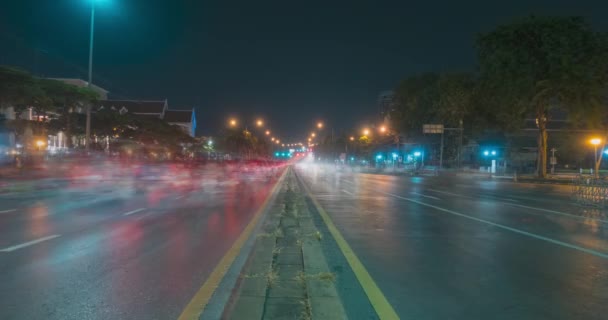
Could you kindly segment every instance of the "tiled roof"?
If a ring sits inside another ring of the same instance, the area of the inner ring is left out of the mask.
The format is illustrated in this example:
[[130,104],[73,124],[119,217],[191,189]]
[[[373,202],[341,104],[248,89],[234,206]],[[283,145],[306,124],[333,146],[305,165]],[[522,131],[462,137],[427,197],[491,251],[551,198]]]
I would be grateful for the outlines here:
[[162,114],[165,107],[165,101],[146,101],[124,100],[101,100],[97,102],[97,109],[103,106],[105,108],[110,108],[114,107],[117,111],[124,107],[129,113],[140,114],[156,114],[160,116]]
[[192,110],[166,110],[163,120],[170,123],[190,123],[192,118],[192,114],[193,114]]

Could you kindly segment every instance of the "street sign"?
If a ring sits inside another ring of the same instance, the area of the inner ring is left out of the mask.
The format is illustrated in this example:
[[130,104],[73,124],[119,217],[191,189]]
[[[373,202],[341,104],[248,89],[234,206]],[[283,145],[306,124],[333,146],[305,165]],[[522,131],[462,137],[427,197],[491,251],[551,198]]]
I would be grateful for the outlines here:
[[443,134],[444,130],[444,125],[442,124],[424,124],[423,127],[423,133],[428,134]]
[[557,163],[557,158],[555,156],[551,156],[550,159],[550,164],[552,165],[556,165]]

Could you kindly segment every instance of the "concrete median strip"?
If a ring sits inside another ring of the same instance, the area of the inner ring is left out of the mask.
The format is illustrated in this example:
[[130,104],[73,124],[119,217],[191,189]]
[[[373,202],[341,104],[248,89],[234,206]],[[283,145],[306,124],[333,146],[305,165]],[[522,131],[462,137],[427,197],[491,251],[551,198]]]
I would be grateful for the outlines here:
[[315,227],[304,199],[304,194],[299,187],[294,174],[290,168],[286,176],[276,200],[270,208],[261,231],[256,236],[255,246],[245,266],[241,271],[241,275],[229,304],[224,311],[222,318],[229,319],[347,319],[346,314],[334,284],[336,276],[330,271],[321,247],[323,236]]

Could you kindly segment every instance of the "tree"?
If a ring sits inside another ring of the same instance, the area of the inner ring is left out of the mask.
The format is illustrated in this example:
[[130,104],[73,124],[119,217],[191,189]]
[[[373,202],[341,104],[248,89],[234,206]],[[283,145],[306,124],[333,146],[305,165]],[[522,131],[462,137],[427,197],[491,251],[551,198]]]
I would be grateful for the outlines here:
[[545,177],[547,165],[547,123],[553,108],[562,108],[568,111],[572,118],[576,118],[600,103],[600,88],[605,87],[606,57],[608,50],[606,36],[593,31],[581,17],[536,17],[532,16],[513,23],[501,26],[491,32],[481,35],[477,41],[480,70],[480,87],[483,102],[505,129],[517,128],[523,125],[525,116],[532,115],[537,119],[538,135],[538,148],[537,171],[539,177]]
[[436,123],[440,117],[437,111],[439,104],[439,75],[434,73],[426,73],[419,75],[411,76],[401,81],[395,91],[396,95],[397,107],[391,114],[392,127],[399,131],[407,137],[414,137],[422,135],[422,128],[423,124]]

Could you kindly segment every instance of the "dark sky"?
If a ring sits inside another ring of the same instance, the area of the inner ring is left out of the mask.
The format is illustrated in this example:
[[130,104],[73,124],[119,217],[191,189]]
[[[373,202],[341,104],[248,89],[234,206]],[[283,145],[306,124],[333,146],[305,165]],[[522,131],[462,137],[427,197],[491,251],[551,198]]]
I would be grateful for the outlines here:
[[[608,1],[523,0],[497,1],[378,1],[317,1],[139,0],[97,0],[94,82],[112,91],[116,97],[138,99],[168,99],[171,108],[198,108],[200,134],[212,134],[224,124],[228,115],[233,114],[244,120],[262,116],[268,120],[271,128],[287,141],[287,136],[304,139],[316,119],[322,119],[339,131],[357,128],[363,122],[377,119],[376,98],[380,91],[393,88],[401,78],[418,72],[474,69],[475,65],[474,39],[477,34],[518,17],[532,14],[582,15],[599,30],[608,31]],[[0,64],[17,64],[37,74],[58,77],[86,77],[88,52],[89,0],[0,0]]]

